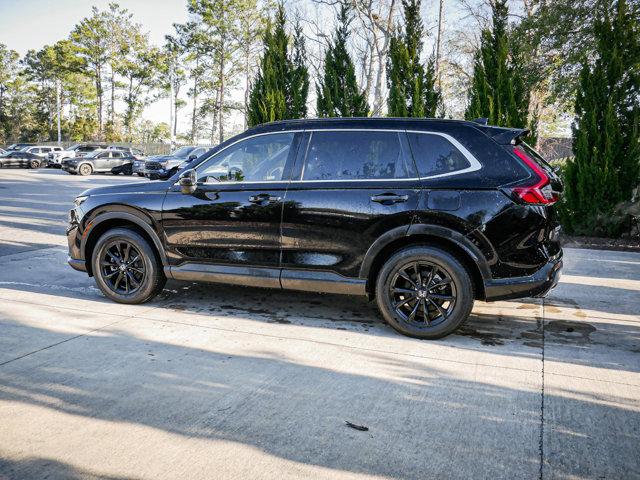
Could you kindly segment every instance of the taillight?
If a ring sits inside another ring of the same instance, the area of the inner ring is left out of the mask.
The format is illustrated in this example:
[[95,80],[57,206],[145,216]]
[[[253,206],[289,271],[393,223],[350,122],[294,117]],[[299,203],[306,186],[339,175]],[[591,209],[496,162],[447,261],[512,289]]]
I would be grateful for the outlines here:
[[529,157],[525,151],[517,146],[513,148],[514,153],[529,167],[538,178],[535,184],[528,186],[523,186],[513,187],[511,190],[521,201],[527,204],[540,205],[549,205],[555,203],[558,199],[557,193],[553,191],[548,175],[545,172],[533,159]]

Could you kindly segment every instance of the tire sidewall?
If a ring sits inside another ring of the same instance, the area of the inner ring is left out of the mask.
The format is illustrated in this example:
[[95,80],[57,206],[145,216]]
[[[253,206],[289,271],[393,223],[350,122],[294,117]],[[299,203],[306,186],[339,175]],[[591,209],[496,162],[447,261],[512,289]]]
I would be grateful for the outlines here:
[[[134,304],[146,302],[154,296],[156,287],[155,277],[163,272],[160,271],[161,265],[153,250],[145,239],[137,233],[129,229],[121,228],[118,228],[108,231],[100,237],[93,250],[91,262],[94,276],[96,282],[101,291],[109,298],[119,303]],[[104,252],[105,247],[112,241],[118,239],[125,240],[133,244],[143,257],[143,262],[146,270],[146,274],[144,279],[142,288],[132,294],[125,295],[119,294],[110,289],[102,277],[99,262]]]
[[[465,268],[454,256],[443,250],[437,248],[424,246],[417,246],[404,249],[391,256],[383,266],[378,275],[376,283],[376,300],[379,308],[387,322],[395,329],[405,335],[417,338],[432,339],[440,338],[449,334],[462,325],[469,315],[473,306],[474,298],[473,284],[468,273]],[[433,327],[420,328],[409,325],[396,313],[391,304],[391,300],[388,294],[390,284],[395,273],[401,267],[417,261],[426,261],[436,264],[450,275],[455,285],[457,297],[453,311],[446,321]]]

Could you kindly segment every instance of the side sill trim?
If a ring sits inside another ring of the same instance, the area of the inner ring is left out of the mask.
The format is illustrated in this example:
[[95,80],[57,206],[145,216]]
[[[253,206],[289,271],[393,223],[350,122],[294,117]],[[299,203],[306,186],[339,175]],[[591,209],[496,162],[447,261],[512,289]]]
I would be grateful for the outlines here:
[[164,267],[165,274],[169,277],[178,280],[205,282],[222,283],[236,285],[271,288],[281,288],[279,277],[280,269],[276,268],[254,267],[243,267],[235,266],[188,263],[180,266],[172,266]]
[[281,284],[284,289],[351,295],[366,295],[366,280],[358,278],[346,277],[333,272],[321,271],[312,271],[289,269],[283,269],[281,275]]
[[195,263],[188,263],[178,266],[164,266],[165,275],[169,278],[186,281],[207,282],[267,288],[279,288],[303,291],[352,295],[367,295],[365,279],[346,277],[333,272],[323,271],[308,271],[304,270],[222,265],[215,265]]

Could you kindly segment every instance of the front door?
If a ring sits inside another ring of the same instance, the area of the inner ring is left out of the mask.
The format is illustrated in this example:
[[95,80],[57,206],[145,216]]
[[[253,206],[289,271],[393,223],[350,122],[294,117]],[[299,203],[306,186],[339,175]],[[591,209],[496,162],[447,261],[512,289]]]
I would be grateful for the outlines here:
[[[286,288],[309,288],[315,282],[326,291],[332,282],[352,285],[355,293],[361,291],[363,282],[352,280],[357,277],[368,248],[385,232],[396,227],[408,229],[416,210],[419,193],[419,182],[413,161],[410,156],[405,133],[401,131],[369,130],[319,130],[308,133],[308,144],[301,147],[285,202],[282,230],[283,257],[282,286]],[[335,291],[345,291],[343,286]]]
[[162,223],[173,276],[181,279],[180,272],[188,272],[191,278],[200,271],[203,280],[218,280],[233,283],[255,284],[260,286],[279,287],[280,245],[280,231],[283,203],[290,175],[290,167],[298,145],[298,133],[273,133],[246,138],[219,151],[196,168],[198,183],[194,194],[183,194],[178,186],[172,187],[166,197],[163,209]]
[[92,162],[94,170],[97,171],[106,171],[110,170],[110,152],[105,151],[97,154]]

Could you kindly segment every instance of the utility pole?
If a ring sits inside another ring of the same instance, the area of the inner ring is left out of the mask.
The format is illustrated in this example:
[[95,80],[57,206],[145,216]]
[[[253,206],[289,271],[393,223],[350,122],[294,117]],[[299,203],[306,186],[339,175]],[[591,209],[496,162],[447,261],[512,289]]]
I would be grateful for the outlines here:
[[172,65],[169,72],[170,90],[170,135],[171,149],[172,151],[175,147],[176,140],[175,135],[175,128],[174,124],[176,120],[174,117],[175,108],[174,89],[174,71]]
[[438,87],[441,88],[441,75],[440,60],[441,40],[443,28],[443,16],[444,14],[443,10],[444,4],[444,0],[439,0],[438,31],[436,45],[435,66],[435,70]]
[[56,78],[56,88],[57,122],[57,142],[60,147],[62,139],[61,136],[61,87],[60,80]]

